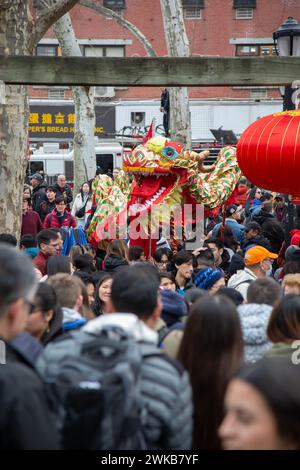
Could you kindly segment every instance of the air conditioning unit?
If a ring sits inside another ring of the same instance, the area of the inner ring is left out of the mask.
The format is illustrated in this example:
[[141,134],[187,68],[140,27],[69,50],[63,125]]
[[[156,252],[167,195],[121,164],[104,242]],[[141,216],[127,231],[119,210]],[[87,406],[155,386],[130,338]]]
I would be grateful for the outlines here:
[[95,86],[94,89],[94,98],[110,98],[115,96],[115,92],[114,87],[100,86]]
[[145,126],[145,112],[131,112],[131,126]]

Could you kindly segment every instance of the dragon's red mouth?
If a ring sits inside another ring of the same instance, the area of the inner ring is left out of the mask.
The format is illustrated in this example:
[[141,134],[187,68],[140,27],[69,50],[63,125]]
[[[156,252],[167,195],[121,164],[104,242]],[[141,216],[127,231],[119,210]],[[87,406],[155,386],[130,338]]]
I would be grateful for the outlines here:
[[136,176],[133,185],[131,195],[131,199],[129,204],[131,215],[135,215],[148,209],[152,206],[161,204],[172,189],[177,180],[178,176],[175,174],[170,174],[163,176],[144,176],[140,175]]

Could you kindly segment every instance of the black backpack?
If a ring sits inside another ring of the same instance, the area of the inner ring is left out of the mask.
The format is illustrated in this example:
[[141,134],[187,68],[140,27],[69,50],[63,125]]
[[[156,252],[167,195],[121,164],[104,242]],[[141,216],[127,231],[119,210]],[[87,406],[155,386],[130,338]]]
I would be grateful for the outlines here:
[[128,450],[145,449],[146,445],[143,437],[142,428],[147,418],[147,411],[142,403],[140,391],[141,369],[142,359],[149,356],[160,354],[155,346],[147,344],[140,345],[120,328],[111,326],[102,330],[100,334],[95,335],[81,331],[72,333],[68,337],[48,345],[38,364],[38,369],[46,384],[46,390],[56,417],[57,424],[62,440],[63,449],[114,450]]

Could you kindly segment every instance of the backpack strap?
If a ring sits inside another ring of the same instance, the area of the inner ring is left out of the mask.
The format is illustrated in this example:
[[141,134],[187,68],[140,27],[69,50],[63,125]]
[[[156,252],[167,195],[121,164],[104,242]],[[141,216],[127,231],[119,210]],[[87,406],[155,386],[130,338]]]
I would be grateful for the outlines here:
[[168,334],[169,334],[171,330],[165,325],[164,325],[157,331],[158,335],[158,346],[160,347],[162,345],[163,341]]
[[244,284],[249,284],[253,282],[254,280],[255,279],[251,280],[253,279],[249,279],[242,281],[233,288],[235,289],[241,285]]

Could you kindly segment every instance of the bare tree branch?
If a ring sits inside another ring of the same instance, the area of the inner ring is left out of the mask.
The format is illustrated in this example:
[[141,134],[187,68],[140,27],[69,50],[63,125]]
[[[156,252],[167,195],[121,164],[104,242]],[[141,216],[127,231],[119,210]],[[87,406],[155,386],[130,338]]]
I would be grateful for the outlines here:
[[152,57],[156,57],[157,55],[154,49],[151,44],[141,31],[137,27],[127,20],[126,20],[112,10],[104,7],[101,5],[96,4],[90,0],[81,0],[80,5],[84,6],[93,10],[97,12],[106,17],[108,16],[114,19],[116,22],[129,31],[141,42],[146,51],[148,56]]
[[53,2],[53,5],[47,9],[43,8],[40,14],[36,19],[35,23],[35,27],[32,34],[29,46],[29,50],[33,49],[49,28],[62,16],[70,10],[80,1],[78,0],[58,0]]

